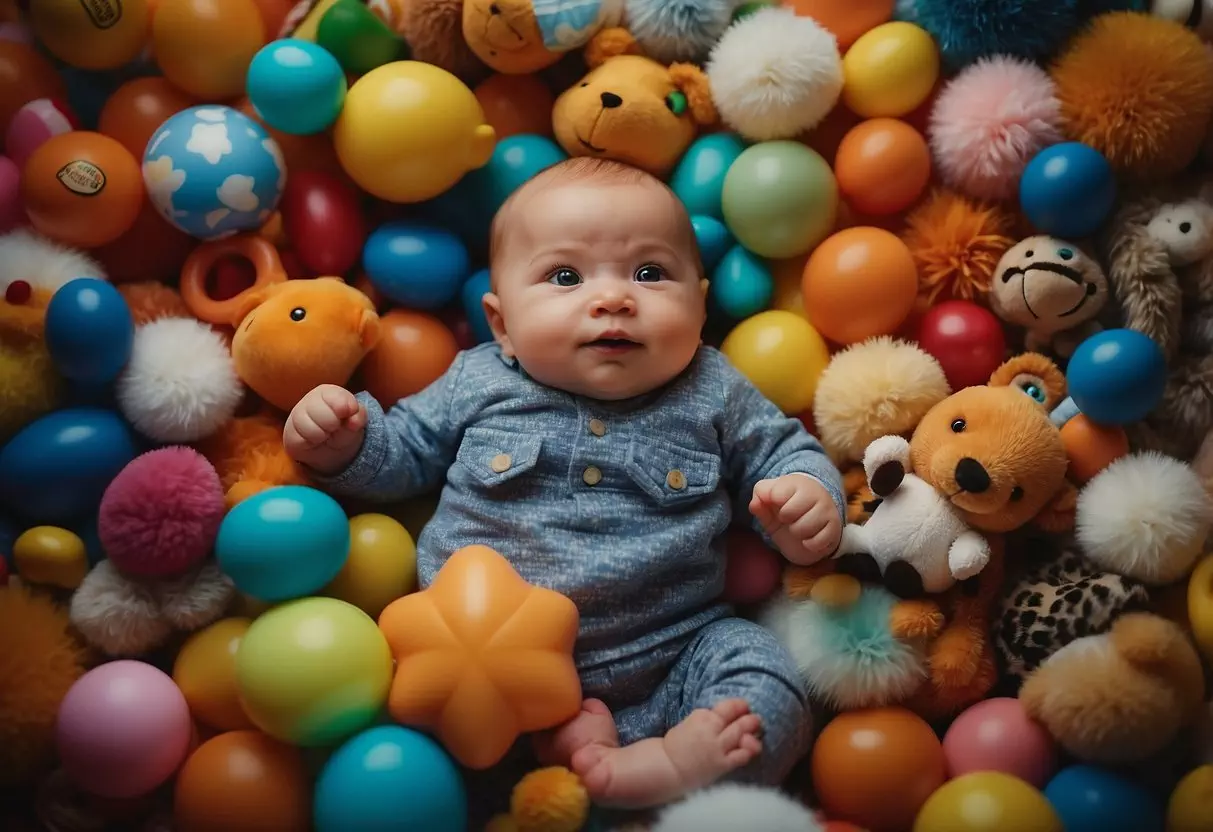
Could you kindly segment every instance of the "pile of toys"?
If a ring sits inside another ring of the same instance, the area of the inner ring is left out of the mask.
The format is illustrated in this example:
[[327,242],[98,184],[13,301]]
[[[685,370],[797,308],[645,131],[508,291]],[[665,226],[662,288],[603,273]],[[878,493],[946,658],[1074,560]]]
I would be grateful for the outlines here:
[[[462,349],[492,339],[484,314],[489,226],[496,209],[525,181],[571,155],[621,160],[663,178],[689,210],[710,282],[707,339],[784,412],[804,419],[845,474],[849,521],[837,555],[812,567],[789,567],[750,530],[729,531],[726,597],[784,641],[829,720],[786,791],[721,785],[634,822],[652,830],[1191,832],[1213,829],[1213,552],[1213,47],[1201,0],[1023,0],[1012,13],[996,0],[0,0],[0,828],[21,829],[467,830],[474,801],[461,770],[493,767],[517,739],[575,715],[581,696],[572,658],[578,614],[566,597],[526,583],[498,553],[478,546],[455,553],[430,588],[417,588],[414,541],[433,510],[430,499],[375,510],[324,495],[281,449],[284,414],[318,383],[364,388],[386,407],[438,379]],[[523,778],[495,832],[612,829],[569,770],[550,767]]]

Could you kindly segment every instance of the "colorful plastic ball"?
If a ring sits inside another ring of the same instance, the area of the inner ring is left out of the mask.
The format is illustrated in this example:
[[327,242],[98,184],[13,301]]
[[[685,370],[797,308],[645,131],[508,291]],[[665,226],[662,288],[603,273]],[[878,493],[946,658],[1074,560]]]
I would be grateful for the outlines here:
[[380,66],[409,57],[407,45],[387,24],[379,11],[357,0],[339,0],[330,4],[317,23],[315,30],[315,42],[334,56],[346,72],[355,77],[363,75]]
[[63,243],[84,248],[97,247],[113,241],[132,227],[143,204],[143,186],[138,161],[116,140],[98,133],[83,131],[73,131],[54,136],[40,145],[31,155],[23,168],[21,188],[26,211],[34,228],[46,236]]
[[888,21],[893,14],[894,0],[783,0],[782,5],[795,10],[797,14],[812,17],[837,38],[839,49],[844,51],[866,32]]
[[727,562],[723,597],[727,602],[735,604],[754,604],[770,598],[779,587],[783,572],[784,560],[778,552],[765,544],[761,538],[750,529],[734,526],[727,532],[726,543]]
[[545,169],[561,162],[569,157],[563,149],[551,139],[543,135],[519,134],[498,141],[488,162],[482,167],[469,173],[464,181],[471,190],[470,196],[479,201],[490,219],[513,192],[523,184]]
[[809,322],[794,313],[778,310],[768,310],[742,321],[725,337],[720,349],[733,366],[786,414],[793,416],[811,409],[818,379],[829,362],[829,351],[825,342]]
[[893,707],[843,712],[826,724],[812,750],[811,769],[814,788],[826,816],[854,823],[873,832],[902,832],[910,828],[923,805],[947,778],[945,757],[938,738],[927,723],[909,710]]
[[50,99],[37,99],[26,104],[15,114],[9,124],[4,146],[6,154],[20,166],[24,166],[36,148],[51,138],[78,128],[78,120],[65,103]]
[[96,511],[106,488],[113,479],[137,454],[135,436],[117,412],[91,407],[59,409],[27,425],[0,448],[0,505],[34,524],[68,525]]
[[700,136],[687,149],[672,173],[669,184],[691,215],[724,219],[722,201],[726,175],[732,165],[748,146],[738,135],[727,132],[719,132]]
[[380,832],[406,832],[423,829],[429,832],[464,832],[468,823],[467,797],[460,771],[439,744],[428,736],[402,726],[388,725],[371,728],[348,741],[331,755],[317,779],[314,795],[314,821],[317,832],[344,832],[351,829],[374,829]]
[[841,96],[842,102],[849,110],[864,118],[908,116],[928,99],[939,77],[940,61],[936,44],[927,32],[914,24],[902,21],[894,21],[879,25],[859,37],[843,56],[844,85]]
[[62,79],[51,62],[31,45],[12,40],[0,40],[0,132],[6,132],[12,116],[23,106],[30,101],[44,98],[62,100],[66,99],[66,89]]
[[727,252],[714,269],[709,284],[709,301],[715,310],[732,320],[742,320],[769,308],[774,289],[773,280],[769,269],[763,261],[741,246],[735,245]]
[[126,82],[111,93],[102,108],[98,118],[97,131],[118,140],[137,159],[142,159],[150,139],[169,118],[198,104],[198,100],[175,87],[162,76],[136,78]]
[[1064,826],[1054,809],[1035,787],[1015,776],[997,771],[979,771],[961,775],[942,785],[925,803],[914,821],[913,832],[1071,832],[1070,827]]
[[1161,832],[1165,827],[1165,810],[1161,803],[1140,784],[1126,777],[1094,766],[1080,764],[1070,766],[1059,772],[1045,788],[1044,795],[1056,811],[1066,832]]
[[56,730],[57,746],[62,766],[76,785],[91,794],[106,798],[132,798],[147,794],[173,775],[187,755],[193,729],[188,704],[170,677],[153,666],[140,661],[120,660],[101,664],[78,679],[60,704]]
[[1157,406],[1165,389],[1167,377],[1166,359],[1160,346],[1146,335],[1130,329],[1109,329],[1095,334],[1081,343],[1068,362],[1066,373],[1069,392],[1080,411],[1096,424],[1124,425],[1141,420]]
[[148,43],[150,15],[148,0],[123,0],[119,2],[80,2],[76,0],[35,0],[29,4],[29,21],[34,32],[44,47],[58,59],[72,66],[87,70],[107,70],[122,67],[138,57]]
[[376,622],[355,606],[333,598],[311,597],[280,604],[257,617],[242,639],[236,655],[236,668],[241,701],[248,717],[261,730],[278,740],[305,747],[318,747],[335,744],[373,723],[386,701],[393,668],[391,652]]
[[362,362],[360,370],[366,388],[377,401],[386,408],[400,399],[421,391],[448,370],[460,350],[452,330],[438,318],[427,313],[403,309],[394,309],[381,316],[381,338],[378,344]]
[[1080,413],[1068,420],[1061,428],[1060,434],[1069,461],[1068,476],[1074,483],[1082,484],[1089,481],[1118,459],[1127,455],[1131,449],[1125,429],[1118,425],[1098,425],[1084,414]]
[[804,304],[810,321],[823,336],[839,344],[848,345],[876,336],[893,334],[905,321],[913,310],[918,291],[917,269],[907,246],[896,235],[880,228],[861,226],[842,230],[830,236],[813,251],[805,265],[802,282]]
[[491,291],[491,277],[488,269],[482,269],[473,274],[464,284],[461,290],[461,304],[472,334],[477,343],[486,343],[493,340],[493,334],[489,326],[483,304],[483,297]]
[[938,361],[943,369],[952,390],[986,384],[992,374],[1004,360],[1006,347],[1005,332],[999,319],[986,308],[966,300],[948,300],[929,308],[918,321],[916,339],[920,347]]
[[691,217],[691,221],[699,251],[700,256],[705,272],[711,272],[734,246],[735,242],[727,227],[718,219],[704,215],[696,215]]
[[350,548],[350,529],[346,513],[333,498],[318,490],[304,486],[279,486],[261,492],[238,503],[224,516],[215,545],[215,552],[219,565],[241,592],[266,601],[281,601],[313,594],[329,583],[345,564]]
[[80,586],[90,568],[84,542],[72,531],[52,526],[36,526],[25,530],[13,543],[11,551],[16,573],[27,583],[73,590]]
[[408,221],[396,221],[381,226],[368,237],[363,252],[363,268],[376,290],[391,301],[413,309],[430,310],[443,308],[457,297],[470,268],[470,259],[467,249],[458,236],[442,228]]
[[1213,824],[1213,765],[1206,764],[1191,771],[1179,782],[1169,798],[1166,819],[1166,832],[1209,832]]
[[291,249],[305,268],[317,275],[342,276],[358,264],[368,233],[358,193],[344,180],[330,173],[304,170],[290,173],[279,208],[285,232]]
[[253,727],[240,704],[235,659],[241,640],[253,622],[246,618],[224,618],[192,634],[181,647],[172,666],[172,677],[188,703],[192,716],[200,723],[217,731],[234,731]]
[[20,187],[21,173],[19,166],[6,156],[0,156],[0,235],[26,224],[27,219],[22,200]]
[[943,749],[948,765],[949,774],[952,778],[978,771],[995,771],[1011,775],[1042,789],[1056,770],[1058,758],[1056,745],[1046,730],[1027,715],[1018,699],[999,697],[982,701],[968,708],[953,721],[943,739]]
[[255,0],[223,0],[222,4],[209,0],[158,0],[152,23],[152,46],[156,61],[165,78],[176,87],[204,101],[215,102],[229,100],[243,94],[247,72],[253,57],[268,41],[263,19]]
[[287,173],[280,148],[259,124],[238,111],[226,106],[199,106],[180,112],[167,120],[150,140],[143,158],[143,178],[150,200],[169,223],[197,239],[211,240],[261,228],[277,208],[286,183]]
[[[723,219],[739,243],[757,255],[770,258],[787,258],[810,251],[832,231],[836,220],[838,204],[838,189],[833,173],[826,162],[819,154],[798,141],[772,141],[753,145],[742,152],[727,170],[722,193]],[[698,209],[693,213],[707,213]]]
[[1078,239],[1094,234],[1111,214],[1117,200],[1117,186],[1113,170],[1108,162],[1097,150],[1078,142],[1063,142],[1045,148],[1027,163],[1019,183],[1019,203],[1026,217],[1039,232],[1066,239]]
[[394,518],[378,513],[366,513],[351,518],[349,522],[351,541],[349,555],[341,571],[323,590],[323,594],[351,603],[376,620],[389,603],[415,590],[417,585],[416,558],[416,547],[412,538],[405,528]]
[[301,751],[254,730],[234,730],[214,737],[201,744],[185,761],[175,782],[173,808],[173,828],[178,832],[211,832],[215,830],[274,830],[278,832],[308,832],[311,828],[311,783],[307,764]]
[[901,120],[890,118],[875,118],[861,122],[843,137],[834,160],[834,171],[841,195],[854,210],[870,216],[880,216],[896,214],[909,208],[921,197],[931,177],[931,156],[926,140],[918,130]]
[[48,349],[59,373],[69,380],[99,384],[113,382],[129,360],[134,334],[134,321],[124,296],[109,282],[94,278],[78,278],[68,282],[53,294],[46,310],[45,336]]
[[494,73],[475,87],[473,91],[484,112],[486,121],[495,130],[498,141],[519,134],[529,134],[550,137],[553,131],[551,119],[554,97],[550,88],[538,75],[530,74],[521,75]]
[[248,97],[266,124],[285,133],[307,135],[323,132],[334,123],[341,110],[347,90],[346,77],[341,65],[331,53],[315,43],[295,38],[273,40],[256,53],[248,68],[246,83]]

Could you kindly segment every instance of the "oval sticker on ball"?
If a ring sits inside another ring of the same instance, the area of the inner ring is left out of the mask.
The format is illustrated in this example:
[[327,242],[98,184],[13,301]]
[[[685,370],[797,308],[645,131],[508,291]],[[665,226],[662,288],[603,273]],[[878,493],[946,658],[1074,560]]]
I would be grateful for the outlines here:
[[121,0],[77,0],[82,7],[94,26],[99,29],[109,29],[121,20],[123,10]]
[[63,166],[57,173],[57,178],[64,187],[76,194],[88,197],[99,195],[106,186],[106,177],[101,168],[91,162],[84,160],[74,160]]

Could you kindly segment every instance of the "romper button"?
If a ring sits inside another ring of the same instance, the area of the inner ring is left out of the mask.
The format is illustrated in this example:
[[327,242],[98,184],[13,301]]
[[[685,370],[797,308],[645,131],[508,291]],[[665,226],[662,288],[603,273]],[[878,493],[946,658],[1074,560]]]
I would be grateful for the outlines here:
[[600,419],[591,419],[588,425],[590,431],[594,436],[601,437],[605,435],[606,431],[606,426]]
[[679,470],[676,469],[669,472],[667,476],[666,481],[669,487],[675,490],[681,490],[685,488],[687,484],[686,476]]
[[508,470],[512,464],[512,460],[509,454],[500,454],[492,458],[490,465],[491,469],[496,473],[502,473]]
[[595,486],[600,483],[603,477],[602,472],[600,469],[594,466],[591,466],[586,468],[583,474],[583,481],[590,486]]

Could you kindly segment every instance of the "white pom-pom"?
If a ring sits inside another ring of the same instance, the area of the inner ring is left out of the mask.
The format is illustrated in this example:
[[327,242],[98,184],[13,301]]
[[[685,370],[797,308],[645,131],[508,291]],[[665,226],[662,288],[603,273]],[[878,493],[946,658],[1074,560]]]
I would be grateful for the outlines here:
[[172,627],[163,617],[156,599],[149,587],[125,577],[107,560],[102,560],[88,574],[72,596],[69,615],[71,622],[87,642],[111,656],[135,656],[152,650],[164,643],[172,634]]
[[817,126],[836,105],[843,86],[841,60],[835,37],[811,18],[796,15],[792,10],[780,7],[762,8],[733,24],[714,47],[706,69],[716,106],[724,123],[751,142],[793,138]]
[[196,569],[185,575],[162,581],[157,586],[161,612],[165,620],[177,628],[191,633],[220,619],[236,595],[234,583],[219,567],[215,561],[209,559]]
[[189,443],[211,435],[233,416],[244,395],[244,388],[235,371],[230,353],[222,338],[207,325],[197,320],[184,318],[163,318],[136,329],[130,359],[115,389],[120,410],[135,429],[152,440],[167,443]]
[[807,807],[775,789],[741,784],[722,784],[693,794],[662,812],[651,832],[736,832],[741,829],[750,832],[821,832],[822,827]]
[[88,255],[50,240],[28,229],[18,229],[0,237],[0,297],[4,294],[9,284],[18,280],[24,281],[34,288],[53,292],[72,280],[80,278],[108,279],[103,268]]
[[1076,536],[1086,557],[1102,569],[1154,585],[1165,585],[1183,578],[1190,572],[1202,551],[1213,520],[1213,508],[1198,476],[1186,463],[1155,452],[1143,452],[1124,457],[1114,462],[1087,484],[1080,493],[1076,511]]

